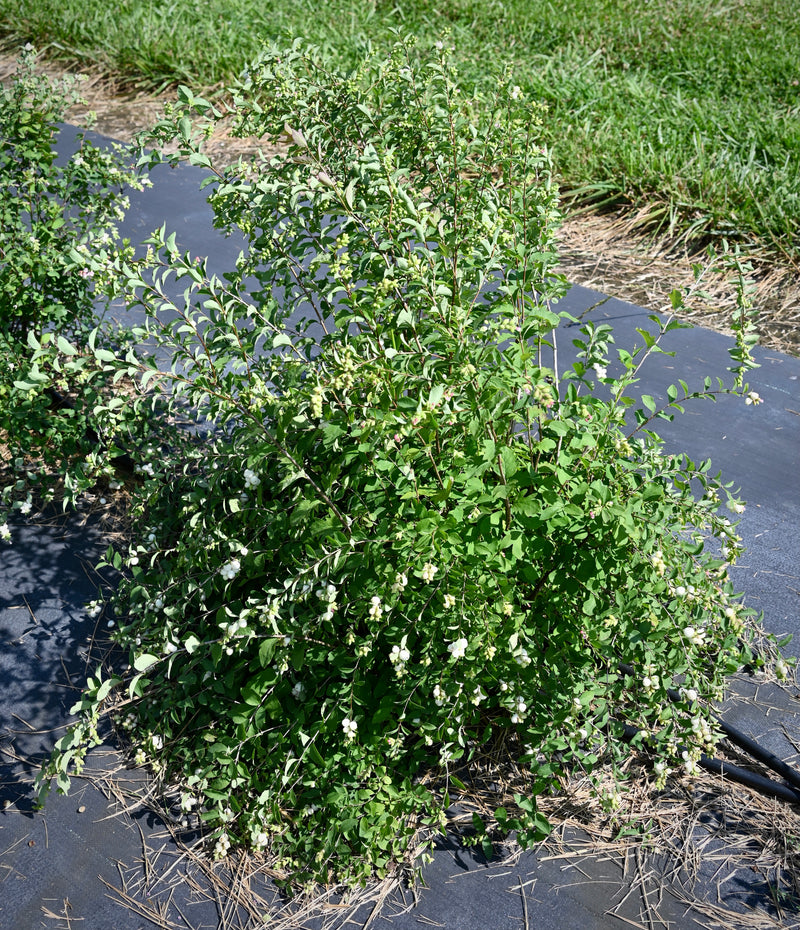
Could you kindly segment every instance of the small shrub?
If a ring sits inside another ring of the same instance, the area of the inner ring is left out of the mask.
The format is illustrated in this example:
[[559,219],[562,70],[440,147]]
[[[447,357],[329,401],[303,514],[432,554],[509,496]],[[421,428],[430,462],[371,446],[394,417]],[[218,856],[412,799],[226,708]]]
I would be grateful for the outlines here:
[[[367,62],[357,74],[334,74],[316,52],[299,46],[264,54],[239,92],[235,107],[240,131],[288,140],[288,155],[210,174],[211,198],[219,226],[244,232],[250,248],[221,280],[161,230],[152,237],[150,265],[119,267],[149,318],[145,335],[168,349],[175,361],[169,373],[133,356],[102,364],[207,423],[203,441],[176,431],[145,455],[131,548],[108,555],[127,575],[117,595],[118,642],[130,652],[130,672],[91,683],[76,710],[82,714],[41,775],[43,791],[54,775],[63,789],[113,688],[124,688],[120,718],[138,762],[181,789],[181,807],[207,825],[215,857],[236,846],[267,852],[294,881],[364,880],[413,857],[420,829],[441,830],[457,766],[496,736],[530,768],[530,792],[496,813],[498,823],[528,845],[549,829],[535,801],[572,770],[621,769],[626,722],[640,730],[634,745],[651,751],[661,780],[674,770],[690,772],[717,740],[710,709],[731,673],[752,660],[757,627],[732,590],[726,568],[739,554],[739,537],[719,505],[741,508],[704,464],[665,452],[652,424],[694,398],[746,390],[750,325],[743,302],[730,382],[671,386],[662,409],[652,397],[632,397],[641,367],[677,320],[658,320],[638,348],[612,350],[610,327],[584,324],[577,363],[558,366],[563,279],[555,273],[558,206],[547,154],[536,141],[542,114],[501,74],[480,124],[442,49],[427,57],[400,43],[389,61]],[[220,115],[184,88],[177,108],[154,132],[201,165],[202,120]],[[179,301],[166,292],[173,277],[186,287]],[[683,698],[674,704],[666,691],[679,683]]]
[[[30,486],[71,461],[74,492],[93,483],[99,466],[91,461],[97,442],[92,437],[92,412],[100,384],[84,370],[62,366],[48,375],[30,364],[35,349],[44,338],[55,339],[65,358],[75,357],[75,346],[87,347],[90,332],[97,327],[97,317],[113,294],[118,280],[112,265],[128,248],[117,241],[117,225],[128,205],[125,188],[144,184],[121,150],[100,149],[80,133],[78,151],[63,165],[57,160],[54,143],[68,108],[81,100],[75,79],[52,81],[35,71],[35,53],[29,45],[22,51],[13,83],[0,89],[0,353],[6,361],[0,370],[0,435],[5,448],[3,457],[16,473],[4,488],[0,505],[31,508]],[[107,327],[104,336],[116,350],[124,340],[123,334]]]

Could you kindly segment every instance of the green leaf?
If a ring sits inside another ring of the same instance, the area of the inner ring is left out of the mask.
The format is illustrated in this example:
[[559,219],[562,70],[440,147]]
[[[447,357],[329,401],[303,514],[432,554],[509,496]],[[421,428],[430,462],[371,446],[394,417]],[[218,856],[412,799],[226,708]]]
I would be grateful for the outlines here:
[[98,704],[105,700],[105,699],[113,688],[121,682],[118,678],[108,678],[99,687],[95,696],[95,700]]
[[649,331],[642,328],[637,328],[636,332],[640,334],[644,340],[645,344],[647,348],[652,348],[656,343],[656,339]]
[[57,346],[59,351],[64,354],[70,356],[74,356],[78,354],[77,349],[69,343],[69,341],[59,334],[57,337]]
[[212,168],[212,163],[209,157],[202,153],[196,152],[192,152],[189,157],[189,163],[196,166],[208,168]]
[[501,451],[500,455],[503,465],[506,480],[510,479],[513,475],[517,473],[519,467],[516,455],[513,450],[505,446]]
[[427,403],[430,408],[436,407],[440,402],[444,394],[445,388],[444,384],[438,384],[434,386],[430,392]]
[[274,638],[263,640],[259,647],[259,662],[262,668],[267,668],[271,663],[277,647],[278,640]]
[[294,470],[284,477],[284,478],[279,485],[279,490],[283,491],[299,480],[307,477],[305,470]]
[[494,856],[494,849],[493,844],[487,835],[486,836],[481,839],[481,847],[484,855],[487,861],[491,861]]
[[150,654],[144,654],[137,656],[134,662],[134,669],[139,672],[144,672],[158,662],[160,660],[157,656]]

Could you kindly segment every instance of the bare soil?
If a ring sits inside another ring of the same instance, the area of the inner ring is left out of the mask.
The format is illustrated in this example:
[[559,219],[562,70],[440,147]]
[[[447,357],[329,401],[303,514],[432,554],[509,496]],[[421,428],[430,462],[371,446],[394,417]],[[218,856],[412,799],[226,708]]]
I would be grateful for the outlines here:
[[[693,263],[704,263],[705,255],[691,252],[684,243],[655,238],[647,232],[647,211],[601,213],[585,210],[567,211],[560,233],[561,271],[573,282],[656,311],[670,308],[670,293],[676,288],[688,293],[695,281]],[[759,309],[758,327],[761,345],[800,356],[800,261],[782,264],[765,255],[751,256],[754,305]],[[124,142],[131,142],[138,133],[152,127],[162,115],[164,104],[175,97],[171,91],[157,97],[124,89],[99,72],[85,70],[81,91],[87,103],[70,111],[67,118],[81,125],[90,113],[95,114],[94,131]],[[694,322],[720,332],[729,332],[730,315],[736,305],[732,276],[718,273],[705,276],[701,294],[693,293],[687,316]],[[259,150],[268,154],[278,150],[259,139],[233,137],[229,122],[222,121],[206,144],[206,152],[217,165],[224,166],[256,154]],[[0,55],[0,81],[8,82],[15,70],[15,55]],[[54,62],[40,61],[41,69],[53,77],[63,76],[67,71]]]

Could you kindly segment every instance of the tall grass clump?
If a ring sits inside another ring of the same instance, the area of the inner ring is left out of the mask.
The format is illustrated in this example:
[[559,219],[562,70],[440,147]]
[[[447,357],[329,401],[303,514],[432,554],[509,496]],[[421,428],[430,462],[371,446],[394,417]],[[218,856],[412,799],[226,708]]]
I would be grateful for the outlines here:
[[283,43],[297,35],[325,48],[331,60],[343,68],[356,68],[367,48],[388,53],[398,31],[415,36],[423,46],[432,47],[445,27],[450,30],[462,78],[488,89],[493,76],[487,62],[502,61],[512,68],[521,87],[550,108],[543,136],[556,150],[555,168],[571,203],[626,210],[647,230],[687,241],[698,250],[708,241],[734,240],[762,254],[796,262],[800,217],[800,85],[797,72],[800,26],[793,5],[778,0],[648,3],[577,0],[569,4],[535,0],[476,3],[472,0],[356,3],[352,0],[278,0],[266,6],[253,0],[217,0],[163,4],[133,0],[112,7],[97,0],[73,0],[68,4],[34,0],[0,0],[0,29],[8,44],[29,40],[65,59],[98,66],[118,82],[160,92],[179,83],[217,91],[240,74],[267,40]]

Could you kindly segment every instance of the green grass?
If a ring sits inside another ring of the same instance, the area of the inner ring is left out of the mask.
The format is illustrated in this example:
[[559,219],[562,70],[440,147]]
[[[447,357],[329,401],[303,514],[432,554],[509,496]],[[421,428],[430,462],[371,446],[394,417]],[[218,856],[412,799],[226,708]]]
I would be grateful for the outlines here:
[[796,261],[800,232],[800,7],[792,0],[469,0],[143,0],[0,0],[0,31],[9,43],[28,40],[64,58],[93,62],[138,86],[156,91],[178,81],[203,89],[234,79],[258,51],[261,41],[299,36],[328,47],[343,64],[354,63],[369,44],[378,49],[391,43],[394,28],[432,43],[448,28],[465,78],[478,83],[486,79],[488,62],[508,62],[517,82],[550,107],[546,128],[565,192],[583,202],[644,208],[652,229],[703,242],[721,235]]

